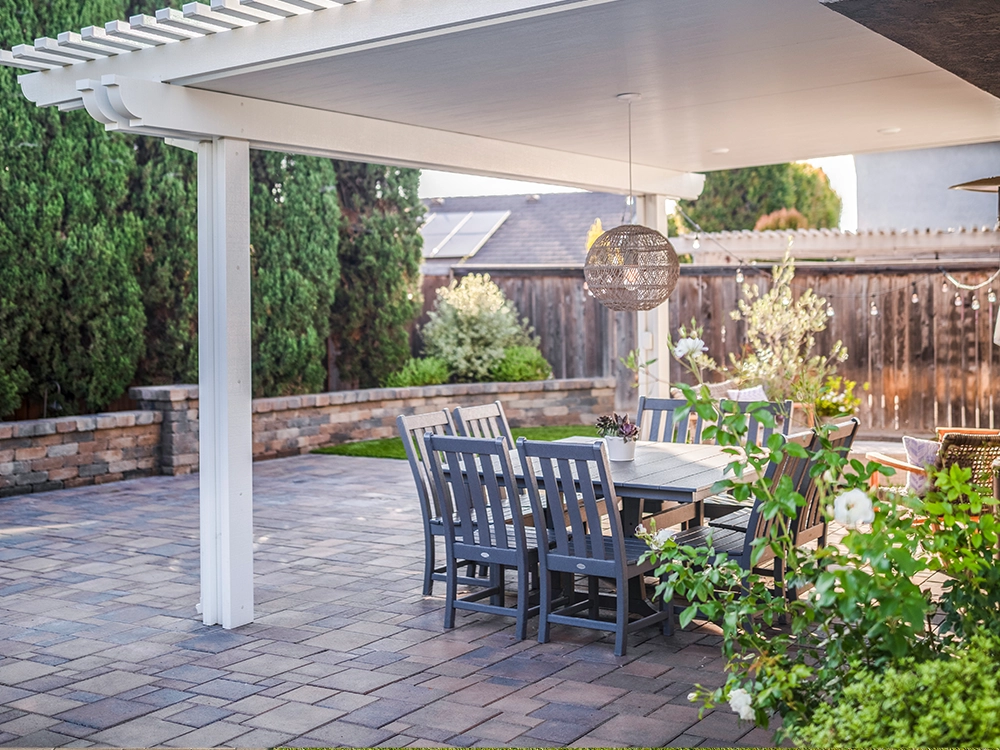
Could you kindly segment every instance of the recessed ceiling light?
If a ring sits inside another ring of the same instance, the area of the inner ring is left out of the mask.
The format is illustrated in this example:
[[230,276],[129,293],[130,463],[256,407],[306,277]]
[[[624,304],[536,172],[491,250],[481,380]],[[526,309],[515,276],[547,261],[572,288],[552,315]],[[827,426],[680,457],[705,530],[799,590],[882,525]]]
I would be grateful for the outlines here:
[[727,147],[721,147],[715,148],[710,150],[710,153],[720,155],[729,153],[730,149]]
[[902,131],[900,127],[892,126],[894,127],[887,127],[878,129],[877,133],[884,134],[896,134]]

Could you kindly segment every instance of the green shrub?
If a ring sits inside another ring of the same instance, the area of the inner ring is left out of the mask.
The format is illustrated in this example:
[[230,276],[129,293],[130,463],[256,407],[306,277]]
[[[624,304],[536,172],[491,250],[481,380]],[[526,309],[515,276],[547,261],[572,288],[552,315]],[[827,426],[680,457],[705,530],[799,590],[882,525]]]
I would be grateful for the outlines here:
[[470,274],[457,283],[453,280],[449,287],[438,289],[434,310],[429,313],[430,320],[422,330],[426,356],[444,359],[457,382],[480,382],[489,380],[491,371],[504,357],[506,348],[534,345],[527,320],[519,321],[517,310],[488,275]]
[[384,382],[385,387],[395,388],[425,386],[447,383],[450,377],[450,373],[446,362],[439,358],[428,357],[424,358],[412,358],[407,361],[402,369],[389,375]]
[[814,714],[811,722],[796,733],[795,738],[800,743],[822,746],[965,747],[997,747],[1000,740],[1000,639],[978,636],[973,638],[968,648],[954,657],[916,663],[908,662],[880,673],[863,672],[845,689],[836,703],[822,705]]
[[513,346],[505,349],[503,358],[494,365],[490,372],[491,378],[497,382],[515,382],[544,380],[550,378],[553,369],[536,346]]

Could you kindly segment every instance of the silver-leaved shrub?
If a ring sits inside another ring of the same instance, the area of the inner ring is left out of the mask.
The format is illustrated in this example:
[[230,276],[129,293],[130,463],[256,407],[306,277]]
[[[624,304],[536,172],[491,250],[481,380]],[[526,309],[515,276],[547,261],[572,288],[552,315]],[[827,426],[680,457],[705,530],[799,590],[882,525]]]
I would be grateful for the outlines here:
[[506,348],[520,346],[538,347],[526,319],[519,319],[517,310],[487,274],[471,274],[438,290],[434,309],[429,314],[430,321],[422,328],[425,356],[443,359],[451,372],[455,382],[477,382],[490,380],[490,372],[504,357]]

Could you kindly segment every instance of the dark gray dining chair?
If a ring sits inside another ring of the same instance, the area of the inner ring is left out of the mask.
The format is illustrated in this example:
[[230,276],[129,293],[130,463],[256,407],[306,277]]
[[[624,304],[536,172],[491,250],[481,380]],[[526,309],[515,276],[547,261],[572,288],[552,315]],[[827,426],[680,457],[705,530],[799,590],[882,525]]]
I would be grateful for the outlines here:
[[433,581],[445,581],[446,566],[436,566],[436,548],[435,537],[443,537],[445,531],[441,504],[430,471],[430,460],[425,450],[424,435],[429,434],[453,435],[455,431],[450,413],[445,410],[415,415],[401,415],[397,417],[397,426],[416,486],[422,521],[425,549],[425,560],[423,578],[423,596],[430,596],[433,592]]
[[511,430],[501,402],[497,401],[492,403],[474,406],[458,407],[454,409],[453,416],[458,435],[470,437],[484,437],[489,438],[502,437],[507,441],[509,449],[513,450],[514,446]]
[[[642,540],[624,536],[604,442],[589,444],[553,443],[520,438],[517,442],[518,453],[535,519],[545,518],[547,523],[536,523],[539,558],[540,604],[538,641],[548,642],[552,623],[615,632],[615,655],[625,656],[627,634],[639,628],[666,621],[670,614],[665,608],[630,621],[629,583],[653,571],[653,564],[641,560],[648,547]],[[553,599],[553,574],[569,577],[581,575],[588,577],[587,599],[576,602],[569,598],[560,606]],[[614,622],[599,618],[600,596],[597,584],[599,578],[613,581],[616,589]]]
[[691,407],[687,399],[659,398],[640,396],[636,422],[640,430],[640,439],[657,442],[688,443],[701,443],[704,420]]
[[[701,443],[703,419],[692,411],[688,400],[640,396],[636,421],[641,440],[672,443]],[[655,524],[658,529],[680,524],[701,523],[701,506],[695,503],[662,502],[643,500],[640,510],[640,517]]]
[[[426,434],[425,453],[429,456],[432,476],[443,506],[444,534],[446,553],[446,582],[445,629],[454,627],[456,609],[468,610],[516,617],[516,638],[525,640],[528,618],[538,613],[539,605],[530,606],[529,575],[538,565],[538,548],[534,529],[526,527],[518,507],[511,507],[509,499],[519,497],[508,447],[504,437],[474,438]],[[458,568],[473,560],[488,569],[488,575],[466,585],[477,590],[462,596],[458,595]],[[517,602],[514,608],[505,605],[505,574],[509,568],[517,572]]]

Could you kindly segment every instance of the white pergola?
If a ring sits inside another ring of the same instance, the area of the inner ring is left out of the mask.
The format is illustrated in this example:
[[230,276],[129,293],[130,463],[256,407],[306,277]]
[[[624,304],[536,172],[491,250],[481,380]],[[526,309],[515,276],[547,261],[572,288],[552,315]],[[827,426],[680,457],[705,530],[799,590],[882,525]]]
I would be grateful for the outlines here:
[[[638,91],[643,98],[633,106],[634,178],[641,222],[665,230],[664,200],[698,196],[705,171],[832,155],[1000,140],[1000,100],[827,8],[816,0],[259,0],[215,0],[82,29],[0,51],[0,64],[33,71],[19,78],[25,97],[40,106],[85,110],[109,130],[154,135],[199,153],[199,287],[201,558],[203,622],[234,628],[253,620],[248,150],[257,148],[544,182],[621,193],[628,190],[626,111],[615,95]],[[665,362],[666,305],[639,318],[640,345],[649,357]],[[643,387],[654,393],[658,382],[652,378]]]

